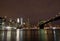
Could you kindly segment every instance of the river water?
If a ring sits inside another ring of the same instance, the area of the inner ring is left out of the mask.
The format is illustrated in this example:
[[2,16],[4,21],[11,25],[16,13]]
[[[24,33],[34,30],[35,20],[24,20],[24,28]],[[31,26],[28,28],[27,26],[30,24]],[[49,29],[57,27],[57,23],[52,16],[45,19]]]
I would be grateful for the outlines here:
[[50,29],[18,29],[14,30],[0,30],[0,41],[60,41],[60,30],[58,29],[54,30]]

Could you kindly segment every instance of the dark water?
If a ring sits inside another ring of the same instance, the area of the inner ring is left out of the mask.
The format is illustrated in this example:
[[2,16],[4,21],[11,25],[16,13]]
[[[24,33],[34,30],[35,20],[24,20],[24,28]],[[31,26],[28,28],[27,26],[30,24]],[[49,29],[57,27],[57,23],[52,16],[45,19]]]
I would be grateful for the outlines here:
[[20,29],[21,30],[18,29],[16,30],[7,30],[9,31],[5,30],[5,31],[0,30],[0,41],[60,41],[60,30],[51,30],[53,29],[48,30],[40,29],[41,30],[33,29],[24,29],[26,30]]

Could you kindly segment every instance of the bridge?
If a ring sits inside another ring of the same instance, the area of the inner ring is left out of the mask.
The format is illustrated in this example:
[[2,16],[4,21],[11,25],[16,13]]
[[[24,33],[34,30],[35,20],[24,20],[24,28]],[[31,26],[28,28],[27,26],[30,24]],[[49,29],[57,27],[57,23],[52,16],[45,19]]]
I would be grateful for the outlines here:
[[41,24],[39,24],[40,29],[44,29],[44,25],[50,22],[51,22],[55,21],[60,20],[60,15],[55,17],[54,17],[45,22]]

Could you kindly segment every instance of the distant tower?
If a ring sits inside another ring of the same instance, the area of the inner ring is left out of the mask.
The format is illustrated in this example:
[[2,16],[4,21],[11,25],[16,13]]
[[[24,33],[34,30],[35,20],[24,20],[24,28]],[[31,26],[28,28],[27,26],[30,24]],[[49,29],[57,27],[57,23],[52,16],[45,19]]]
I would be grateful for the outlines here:
[[18,19],[17,17],[17,23],[21,22],[20,21],[19,17]]
[[19,25],[20,21],[20,20],[21,19],[17,18],[17,25],[16,23],[18,29],[19,27],[20,23]]
[[23,24],[23,18],[21,16],[20,20],[22,26]]
[[22,28],[23,26],[23,18],[21,17],[22,18],[17,18],[17,26],[18,28]]
[[27,18],[26,23],[27,28],[30,28],[30,20],[31,19]]

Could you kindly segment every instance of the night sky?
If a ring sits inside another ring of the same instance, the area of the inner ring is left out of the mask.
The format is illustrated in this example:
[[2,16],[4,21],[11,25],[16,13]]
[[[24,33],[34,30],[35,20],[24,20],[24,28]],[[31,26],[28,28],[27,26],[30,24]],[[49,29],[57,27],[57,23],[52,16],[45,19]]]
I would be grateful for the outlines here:
[[25,18],[29,17],[31,22],[36,23],[38,20],[44,18],[42,19],[47,19],[49,17],[53,17],[60,12],[60,0],[0,0],[0,16],[4,16],[16,18],[17,17],[21,17]]

